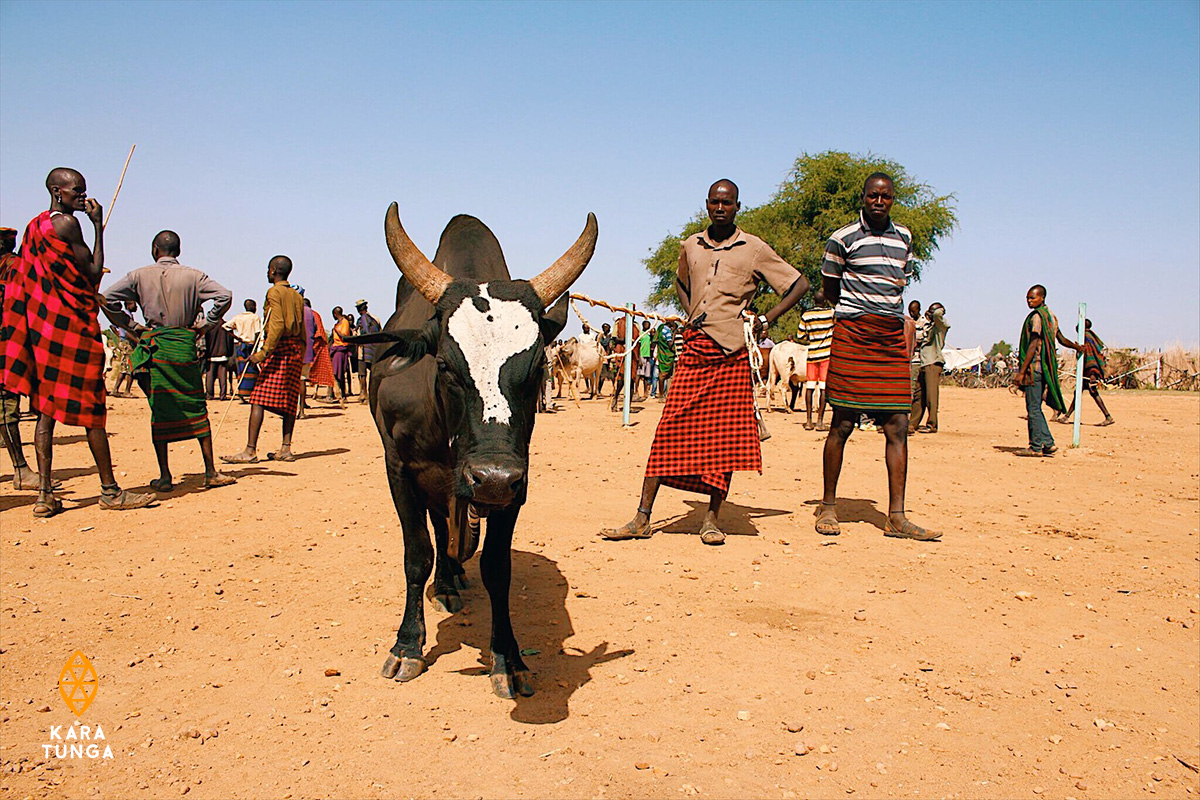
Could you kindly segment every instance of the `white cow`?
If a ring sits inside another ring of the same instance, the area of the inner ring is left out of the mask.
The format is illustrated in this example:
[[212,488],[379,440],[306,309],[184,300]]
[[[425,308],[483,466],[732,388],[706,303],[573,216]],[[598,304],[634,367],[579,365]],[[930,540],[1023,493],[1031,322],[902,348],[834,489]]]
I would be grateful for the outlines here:
[[791,397],[782,396],[785,411],[790,413],[798,392],[804,384],[808,347],[788,340],[777,344],[770,350],[769,368],[767,382],[767,411],[771,410],[773,393],[777,383],[782,380],[785,386],[791,390]]
[[568,383],[569,391],[573,396],[573,389],[582,378],[589,392],[589,399],[596,397],[596,388],[602,361],[602,351],[596,338],[584,336],[580,338],[573,338],[564,343],[558,351],[555,369]]

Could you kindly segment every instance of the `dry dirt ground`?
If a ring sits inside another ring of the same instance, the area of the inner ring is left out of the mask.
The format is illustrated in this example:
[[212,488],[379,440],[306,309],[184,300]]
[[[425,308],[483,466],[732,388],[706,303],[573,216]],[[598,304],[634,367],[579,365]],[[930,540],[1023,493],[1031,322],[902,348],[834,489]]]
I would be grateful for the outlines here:
[[[515,703],[493,697],[481,663],[490,617],[474,560],[465,612],[453,618],[428,604],[430,670],[412,684],[378,676],[403,608],[401,536],[387,492],[380,445],[366,408],[323,409],[297,427],[298,462],[243,467],[237,486],[202,492],[195,443],[173,446],[173,463],[184,485],[156,508],[120,514],[97,509],[98,481],[79,431],[62,430],[55,463],[67,487],[68,512],[46,522],[31,518],[32,495],[0,489],[0,796],[132,798],[635,797],[1195,797],[1200,735],[1198,675],[1200,397],[1193,394],[1109,393],[1115,427],[1084,427],[1083,449],[1068,451],[1069,427],[1053,426],[1063,451],[1057,459],[1021,459],[1012,452],[1024,443],[1021,402],[1006,391],[947,388],[943,393],[942,432],[912,440],[908,507],[914,520],[945,532],[942,543],[926,544],[883,538],[884,472],[880,435],[857,432],[849,444],[840,505],[845,533],[834,540],[814,534],[812,511],[819,494],[821,434],[803,431],[799,416],[770,415],[764,475],[738,474],[723,518],[732,537],[723,548],[705,547],[693,533],[701,518],[698,498],[664,489],[654,515],[663,531],[648,541],[602,543],[595,531],[631,516],[660,405],[647,402],[626,430],[600,401],[539,417],[533,448],[531,499],[518,524],[514,550],[513,617],[539,692]],[[146,409],[140,400],[111,400],[112,446],[126,486],[143,487],[154,475]],[[94,701],[78,721],[58,694],[59,671],[77,648],[90,659],[100,679]],[[112,758],[46,758],[44,745],[80,735],[77,723],[102,730]],[[247,408],[236,405],[218,440],[218,452],[235,452],[243,442]],[[278,421],[269,421],[262,441],[277,443]],[[1100,417],[1085,399],[1088,423]]]

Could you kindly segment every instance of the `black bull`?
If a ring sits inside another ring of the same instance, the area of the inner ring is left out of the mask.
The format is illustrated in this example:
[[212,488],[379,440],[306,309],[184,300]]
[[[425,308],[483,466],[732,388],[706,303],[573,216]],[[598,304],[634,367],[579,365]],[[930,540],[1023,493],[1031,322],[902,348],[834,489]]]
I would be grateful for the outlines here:
[[[527,495],[528,450],[545,369],[544,348],[559,335],[567,319],[566,290],[579,277],[594,252],[597,228],[593,214],[576,243],[559,260],[530,281],[511,279],[498,240],[480,220],[462,214],[452,219],[443,232],[434,261],[430,263],[404,232],[393,202],[384,221],[389,248],[404,278],[398,283],[396,309],[381,333],[356,338],[357,343],[379,343],[386,348],[376,360],[369,389],[370,406],[383,443],[390,490],[403,529],[406,596],[404,617],[382,672],[385,677],[407,682],[424,672],[426,636],[423,605],[424,587],[433,571],[435,600],[451,613],[461,610],[462,563],[472,555],[479,541],[480,518],[487,520],[479,569],[491,603],[491,681],[494,692],[505,698],[533,695],[532,679],[514,635],[509,612],[510,550],[516,520]],[[436,549],[430,540],[427,519],[432,523]]]

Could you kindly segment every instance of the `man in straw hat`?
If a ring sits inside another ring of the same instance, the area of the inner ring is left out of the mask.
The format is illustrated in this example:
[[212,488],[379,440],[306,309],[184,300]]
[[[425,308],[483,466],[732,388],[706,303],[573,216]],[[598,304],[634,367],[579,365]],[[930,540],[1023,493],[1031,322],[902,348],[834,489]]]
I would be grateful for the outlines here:
[[[52,477],[53,434],[56,423],[83,427],[101,479],[100,508],[119,510],[142,508],[154,502],[154,496],[122,490],[114,476],[106,429],[106,393],[104,381],[104,354],[97,314],[99,305],[97,291],[103,272],[103,218],[101,204],[87,197],[85,179],[77,170],[56,167],[45,181],[52,205],[28,223],[14,274],[6,286],[0,335],[0,385],[11,392],[30,397],[33,409],[40,414],[35,431],[35,448],[40,476],[39,497],[33,508],[34,517],[50,517],[63,509],[54,492]],[[75,212],[84,212],[94,227],[95,252],[86,245]]]
[[[151,435],[161,475],[149,484],[158,492],[170,492],[174,488],[168,461],[168,443],[198,438],[204,466],[203,487],[210,488],[235,484],[236,478],[220,473],[215,467],[211,431],[207,410],[201,365],[197,355],[197,337],[219,326],[232,300],[231,292],[202,271],[180,264],[181,242],[177,233],[166,229],[155,236],[150,250],[155,263],[131,271],[105,292],[105,310],[114,323],[138,336],[131,360],[134,376],[149,402],[151,413]],[[133,300],[141,307],[147,326],[136,322],[125,312],[124,302]],[[206,301],[213,303],[200,326],[193,325]]]
[[683,335],[684,343],[649,456],[639,504],[634,518],[620,528],[603,530],[600,535],[607,540],[645,539],[652,535],[650,515],[660,484],[708,495],[710,506],[699,530],[703,544],[723,545],[726,534],[715,524],[734,470],[761,470],[762,462],[749,362],[745,349],[744,324],[760,281],[766,280],[782,298],[766,315],[753,318],[755,343],[776,319],[794,306],[808,288],[808,281],[760,239],[739,229],[734,222],[740,206],[737,185],[725,179],[711,185],[706,202],[711,226],[682,242],[675,287],[689,320]]

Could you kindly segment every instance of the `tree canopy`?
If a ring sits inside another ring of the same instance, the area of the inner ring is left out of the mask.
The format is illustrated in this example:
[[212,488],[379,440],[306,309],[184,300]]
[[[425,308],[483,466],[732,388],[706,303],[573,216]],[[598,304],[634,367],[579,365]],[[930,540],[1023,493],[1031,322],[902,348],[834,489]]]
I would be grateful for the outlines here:
[[1003,340],[994,343],[988,353],[988,358],[993,358],[998,355],[1002,357],[1007,358],[1012,353],[1012,345]]
[[[820,267],[826,242],[833,232],[857,218],[861,205],[862,186],[867,176],[878,170],[893,176],[896,195],[891,217],[913,232],[913,274],[918,280],[941,243],[957,226],[953,194],[938,195],[933,188],[909,175],[900,164],[882,157],[830,151],[814,155],[804,154],[797,158],[787,177],[767,203],[752,208],[744,205],[736,220],[739,227],[764,239],[778,254],[798,269],[814,287],[820,286]],[[647,302],[653,306],[679,308],[674,283],[681,242],[686,237],[702,231],[709,222],[703,209],[676,234],[666,236],[643,262],[656,281]],[[801,311],[812,306],[811,294],[771,327],[770,335],[778,341],[796,332]],[[763,313],[778,303],[780,296],[763,284],[752,302],[755,312]]]

